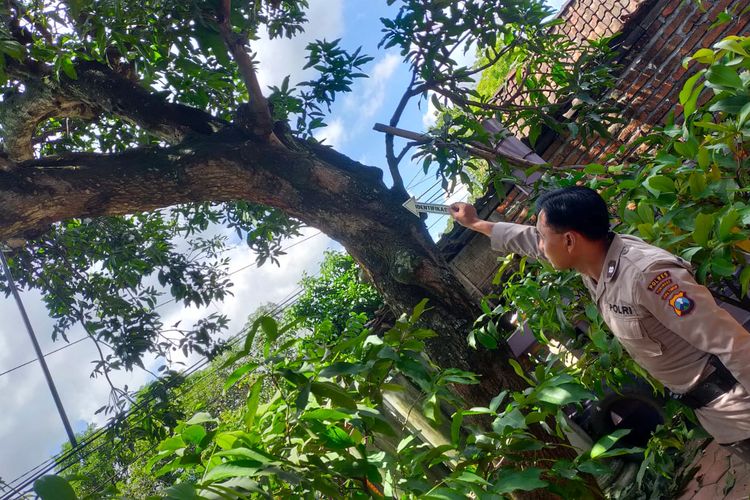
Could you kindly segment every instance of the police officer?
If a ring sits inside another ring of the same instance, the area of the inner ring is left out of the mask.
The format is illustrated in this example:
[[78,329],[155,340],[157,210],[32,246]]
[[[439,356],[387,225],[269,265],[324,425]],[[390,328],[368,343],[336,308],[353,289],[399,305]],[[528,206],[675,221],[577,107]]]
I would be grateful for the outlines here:
[[701,424],[719,442],[750,463],[750,334],[729,314],[717,305],[708,289],[696,282],[684,260],[632,236],[615,234],[609,231],[609,214],[604,201],[594,190],[577,186],[545,193],[537,201],[538,215],[536,227],[502,222],[493,223],[479,219],[474,207],[463,202],[451,205],[452,216],[461,225],[489,236],[493,250],[546,259],[557,269],[574,269],[578,271],[608,326],[634,360],[695,411]]

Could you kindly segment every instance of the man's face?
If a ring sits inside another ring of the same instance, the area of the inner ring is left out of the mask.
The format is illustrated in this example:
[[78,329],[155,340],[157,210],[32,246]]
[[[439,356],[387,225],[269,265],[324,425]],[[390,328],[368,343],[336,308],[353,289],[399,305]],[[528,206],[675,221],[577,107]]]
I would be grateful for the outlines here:
[[557,232],[547,224],[546,215],[543,211],[539,214],[536,227],[539,234],[539,249],[556,269],[568,269],[573,266],[572,255],[574,236],[569,232]]

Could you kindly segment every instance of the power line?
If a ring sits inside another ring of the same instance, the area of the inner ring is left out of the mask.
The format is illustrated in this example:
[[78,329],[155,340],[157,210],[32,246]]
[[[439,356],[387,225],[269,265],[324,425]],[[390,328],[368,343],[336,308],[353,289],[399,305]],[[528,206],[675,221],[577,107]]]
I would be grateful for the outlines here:
[[[46,461],[23,474],[7,484],[10,486],[41,468],[47,467],[37,478],[55,468],[61,463],[80,451],[109,429],[114,426],[116,422],[114,421],[100,429],[85,439],[86,443],[81,443],[79,447],[71,450],[59,457],[52,457]],[[288,304],[298,296],[302,291],[302,287],[298,287],[283,299],[277,306],[271,314],[275,314],[282,308]],[[206,358],[202,358],[191,366],[184,369],[180,374],[183,377],[191,375],[210,361]],[[144,399],[142,402],[130,408],[121,419],[125,420],[136,411],[143,408],[155,399],[155,395],[154,397]],[[239,332],[227,341],[227,345],[232,346],[241,336],[244,330]],[[23,484],[28,486],[28,482]]]
[[[117,421],[112,422],[99,429],[77,446],[60,456],[51,458],[18,477],[9,483],[5,483],[9,488],[14,488],[13,484],[22,480],[31,474],[35,475],[22,483],[21,488],[25,488],[32,484],[37,478],[54,469],[74,454],[78,454],[95,440],[115,425]],[[302,292],[302,288],[298,287],[283,299],[276,307],[271,314],[275,314],[285,307]],[[203,358],[180,373],[182,377],[188,376],[209,363],[208,358]],[[141,404],[135,405],[128,410],[121,420],[125,420],[136,411],[144,407],[155,399],[154,397],[144,399]],[[320,231],[282,249],[284,252],[321,234]],[[240,339],[244,331],[244,329],[227,341],[227,345],[231,347]],[[85,337],[46,354],[44,356],[57,352],[82,341],[89,337]],[[228,275],[236,274],[246,269],[257,266],[257,263],[253,263],[228,273]],[[0,375],[10,372],[37,360],[33,360],[8,370]],[[157,305],[154,309],[165,304],[167,302]],[[39,469],[44,469],[40,474]],[[66,468],[72,465],[70,463]]]
[[[60,456],[51,458],[23,474],[9,483],[5,483],[11,488],[15,488],[15,493],[28,493],[38,478],[57,468],[59,473],[71,467],[76,461],[71,462],[61,468],[60,466],[74,455],[81,461],[109,443],[105,442],[84,455],[80,455],[84,450],[116,424],[116,422],[112,422],[93,433],[83,443]],[[302,291],[302,287],[298,287],[269,313],[274,315],[294,303]],[[210,362],[207,358],[201,358],[200,360],[184,370],[180,373],[181,377],[186,377],[196,372]],[[140,409],[144,408],[157,397],[153,396],[130,408],[122,420],[124,421]],[[228,341],[228,345],[233,347],[242,337],[246,330],[241,330]],[[142,454],[129,464],[130,465],[155,448],[155,446]],[[14,487],[13,484],[27,477],[20,485]],[[190,389],[194,389],[200,381],[199,379]],[[4,496],[2,500],[10,500],[11,496]],[[176,397],[187,394],[187,389]],[[202,376],[207,378],[208,372]],[[141,420],[146,419],[145,414]],[[176,376],[174,380],[179,380]]]
[[[85,336],[75,341],[49,352],[45,353],[42,357],[46,358],[48,356],[68,348],[90,338],[87,334]],[[11,368],[3,372],[0,372],[0,377],[1,377],[40,360],[38,358],[34,358]],[[319,232],[313,234],[282,249],[282,251],[286,251],[315,237],[323,233],[319,231]],[[257,267],[257,262],[255,262],[242,267],[228,273],[227,276],[231,276],[252,267]],[[177,300],[173,298],[165,301],[154,306],[154,310]]]
[[[61,347],[43,354],[43,357],[47,358],[46,357],[63,350],[74,345],[90,338],[87,335],[75,341],[68,343]],[[38,361],[39,359],[35,358],[9,369],[3,372],[0,372],[0,377],[10,373]]]

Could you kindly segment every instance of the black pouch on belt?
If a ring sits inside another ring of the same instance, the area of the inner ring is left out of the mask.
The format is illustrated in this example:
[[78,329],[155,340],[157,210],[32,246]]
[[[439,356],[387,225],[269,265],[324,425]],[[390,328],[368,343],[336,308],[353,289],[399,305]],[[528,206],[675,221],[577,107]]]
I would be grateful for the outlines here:
[[709,362],[716,369],[712,373],[702,380],[694,387],[686,393],[682,394],[673,394],[673,397],[690,408],[697,409],[702,407],[733,389],[738,382],[731,373],[716,356],[711,355]]

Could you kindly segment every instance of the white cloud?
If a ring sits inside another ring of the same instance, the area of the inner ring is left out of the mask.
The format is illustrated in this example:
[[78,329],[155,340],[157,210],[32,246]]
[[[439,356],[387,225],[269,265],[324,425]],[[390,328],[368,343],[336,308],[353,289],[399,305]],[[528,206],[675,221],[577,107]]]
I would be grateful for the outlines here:
[[330,120],[327,126],[316,131],[315,138],[319,141],[325,141],[325,144],[331,146],[335,149],[341,149],[344,143],[348,140],[349,136],[348,129],[341,118],[335,118]]
[[261,33],[260,39],[251,43],[251,49],[257,53],[258,64],[258,78],[264,93],[269,85],[279,86],[286,76],[291,75],[290,84],[294,85],[306,78],[304,73],[310,73],[302,70],[305,63],[305,48],[307,44],[317,39],[326,39],[330,41],[340,37],[344,32],[343,0],[311,0],[309,8],[307,12],[308,22],[305,26],[305,32],[300,34],[293,39],[281,38],[270,40],[266,33]]
[[395,53],[388,53],[374,65],[369,78],[360,83],[359,90],[355,93],[348,96],[345,100],[345,108],[349,111],[356,111],[359,122],[364,122],[368,121],[377,114],[382,107],[384,103],[388,88],[387,88],[389,81],[400,64],[401,60],[400,56]]

